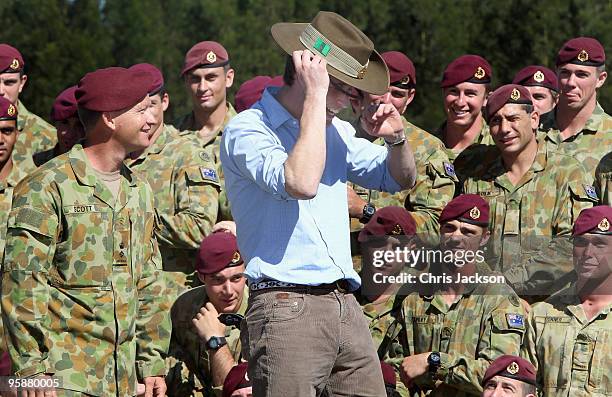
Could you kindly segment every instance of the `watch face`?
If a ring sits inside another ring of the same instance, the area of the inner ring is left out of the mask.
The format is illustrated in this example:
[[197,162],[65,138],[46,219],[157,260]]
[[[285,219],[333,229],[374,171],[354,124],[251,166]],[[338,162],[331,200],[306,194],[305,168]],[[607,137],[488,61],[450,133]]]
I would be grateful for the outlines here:
[[369,205],[367,207],[366,205],[365,211],[366,215],[370,216],[374,215],[375,211],[375,208],[373,206]]
[[215,349],[219,346],[219,342],[218,342],[217,338],[211,338],[211,341],[210,339],[209,344],[210,348]]
[[429,357],[430,361],[434,363],[438,363],[440,362],[440,358],[439,354],[435,354],[433,352]]

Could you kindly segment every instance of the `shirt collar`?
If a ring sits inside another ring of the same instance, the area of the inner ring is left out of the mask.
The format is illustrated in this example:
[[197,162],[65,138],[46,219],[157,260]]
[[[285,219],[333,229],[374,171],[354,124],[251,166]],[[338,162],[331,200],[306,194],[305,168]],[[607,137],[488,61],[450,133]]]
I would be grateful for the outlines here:
[[297,121],[280,103],[276,98],[276,96],[281,87],[267,87],[265,90],[260,100],[255,107],[261,109],[266,114],[273,129],[276,129],[287,121]]
[[[85,185],[90,186],[96,186],[96,173],[91,169],[91,165],[85,154],[82,146],[78,143],[70,150],[68,156],[71,168],[72,168],[78,180]],[[122,167],[121,173],[126,176],[126,178],[129,182],[130,186],[136,186],[136,178],[133,177],[132,172],[125,164]]]

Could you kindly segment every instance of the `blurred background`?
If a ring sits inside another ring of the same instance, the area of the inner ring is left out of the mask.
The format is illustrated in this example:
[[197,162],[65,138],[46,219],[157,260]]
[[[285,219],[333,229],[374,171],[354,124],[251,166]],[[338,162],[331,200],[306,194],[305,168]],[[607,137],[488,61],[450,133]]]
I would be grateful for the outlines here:
[[[179,75],[185,52],[198,41],[211,40],[220,42],[229,52],[236,79],[229,93],[229,101],[241,83],[257,75],[280,75],[284,67],[284,54],[271,39],[269,28],[273,23],[281,21],[309,22],[319,10],[335,11],[350,20],[370,37],[379,51],[398,50],[408,55],[415,64],[417,72],[417,92],[415,101],[408,107],[407,118],[424,129],[433,130],[442,123],[443,113],[439,83],[443,69],[455,57],[467,53],[483,55],[493,66],[494,87],[510,82],[516,71],[529,64],[541,64],[553,69],[556,52],[567,39],[578,36],[593,36],[606,47],[608,70],[612,56],[612,0],[396,0],[218,0],[0,0],[0,41],[15,46],[23,55],[29,80],[21,99],[30,110],[47,119],[53,99],[63,89],[78,82],[84,74],[97,68],[116,65],[127,66],[141,62],[153,63],[163,71],[172,102],[166,121],[185,113],[190,107],[185,89]],[[599,101],[608,113],[612,113],[612,77],[599,92]]]

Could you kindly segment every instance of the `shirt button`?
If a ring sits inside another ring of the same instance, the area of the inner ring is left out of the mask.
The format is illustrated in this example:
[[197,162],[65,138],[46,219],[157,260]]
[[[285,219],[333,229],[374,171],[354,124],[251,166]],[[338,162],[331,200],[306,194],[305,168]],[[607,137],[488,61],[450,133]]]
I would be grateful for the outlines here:
[[125,247],[124,243],[122,241],[119,246],[120,246],[120,249],[124,249]]

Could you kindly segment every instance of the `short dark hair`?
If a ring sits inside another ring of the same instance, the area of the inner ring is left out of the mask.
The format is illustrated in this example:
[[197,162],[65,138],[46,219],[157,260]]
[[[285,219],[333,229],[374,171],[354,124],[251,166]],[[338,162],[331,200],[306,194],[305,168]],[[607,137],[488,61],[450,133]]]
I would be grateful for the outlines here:
[[529,383],[522,382],[522,386],[523,394],[526,395],[531,394],[536,395],[537,389],[536,391],[536,386]]
[[79,118],[83,126],[86,133],[94,128],[102,114],[101,112],[89,110],[81,107],[77,107]]
[[284,69],[283,80],[284,84],[288,86],[292,86],[295,81],[295,73],[296,75],[295,67],[293,62],[293,58],[287,54],[286,58],[285,71]]
[[522,105],[523,111],[524,109],[527,114],[531,114],[534,108],[533,105],[529,104],[524,104]]

